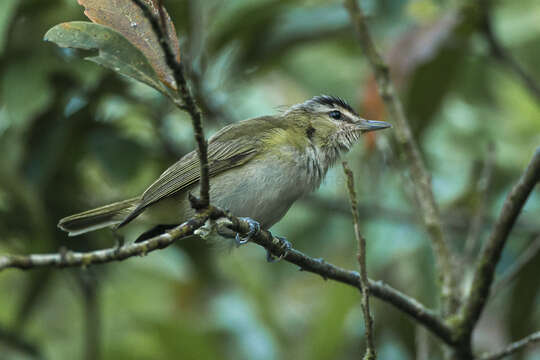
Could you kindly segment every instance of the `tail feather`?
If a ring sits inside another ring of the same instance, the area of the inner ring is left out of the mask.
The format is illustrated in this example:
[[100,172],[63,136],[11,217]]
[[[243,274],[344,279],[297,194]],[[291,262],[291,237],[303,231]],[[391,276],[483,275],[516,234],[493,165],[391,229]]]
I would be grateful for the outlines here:
[[136,207],[141,198],[137,197],[104,206],[66,217],[60,220],[58,224],[59,228],[69,233],[68,236],[75,236],[99,229],[112,226],[119,223]]

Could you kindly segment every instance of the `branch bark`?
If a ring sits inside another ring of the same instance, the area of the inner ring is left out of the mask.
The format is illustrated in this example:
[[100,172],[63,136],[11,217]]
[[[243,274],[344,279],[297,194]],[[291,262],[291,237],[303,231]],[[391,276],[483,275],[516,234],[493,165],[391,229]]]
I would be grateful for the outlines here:
[[537,236],[530,244],[521,254],[506,272],[500,276],[498,280],[494,283],[491,292],[492,294],[491,299],[498,294],[507,286],[514,280],[516,279],[521,270],[529,264],[540,252],[540,236]]
[[458,342],[467,342],[464,346],[470,347],[471,335],[474,328],[480,317],[482,311],[486,304],[494,277],[496,267],[509,234],[512,229],[521,210],[535,186],[540,180],[540,147],[537,148],[533,157],[527,168],[517,184],[513,188],[505,201],[501,212],[489,238],[485,244],[478,259],[472,283],[470,292],[460,312],[459,319],[456,329]]
[[[192,219],[165,233],[140,243],[131,244],[118,248],[112,248],[87,252],[66,252],[55,254],[25,255],[8,255],[0,256],[0,271],[9,268],[30,269],[42,267],[86,267],[92,265],[124,260],[136,256],[143,256],[150,252],[167,247],[178,239],[191,235],[198,229],[203,226],[208,219],[216,220],[222,218],[227,218],[231,223],[230,228],[241,234],[246,234],[251,230],[248,222],[233,216],[220,209],[211,206],[207,209],[200,212]],[[360,276],[358,272],[349,271],[328,263],[323,260],[310,257],[295,249],[290,249],[283,255],[285,247],[281,239],[275,237],[268,231],[261,230],[258,234],[253,237],[251,241],[267,249],[272,254],[300,267],[301,270],[317,274],[326,279],[331,279],[360,289]],[[432,310],[427,308],[416,300],[380,281],[369,280],[369,290],[372,295],[389,304],[408,315],[426,328],[448,345],[454,345],[450,327]]]
[[526,347],[540,342],[540,330],[522,339],[512,343],[505,348],[499,351],[491,353],[486,354],[480,357],[479,356],[479,360],[498,360],[508,356]]
[[365,326],[366,342],[366,350],[363,359],[366,360],[375,360],[377,357],[373,337],[373,319],[370,312],[369,293],[369,282],[367,274],[366,255],[366,243],[365,238],[361,235],[359,227],[359,220],[356,193],[354,187],[354,175],[348,166],[346,162],[342,163],[344,172],[347,178],[347,187],[349,195],[355,236],[358,244],[358,251],[357,255],[360,271],[360,284],[362,296],[362,308]]
[[430,236],[436,259],[438,276],[441,282],[441,294],[443,305],[443,314],[448,315],[454,313],[458,307],[459,292],[453,266],[454,260],[443,232],[439,211],[432,191],[430,176],[427,171],[416,141],[413,136],[401,102],[397,96],[389,74],[389,69],[378,52],[372,39],[366,22],[366,18],[356,0],[345,0],[345,4],[348,10],[352,22],[355,27],[357,37],[366,57],[373,68],[379,91],[390,117],[395,124],[397,140],[401,147],[407,159],[408,165],[415,188],[415,192],[420,204],[424,224]]

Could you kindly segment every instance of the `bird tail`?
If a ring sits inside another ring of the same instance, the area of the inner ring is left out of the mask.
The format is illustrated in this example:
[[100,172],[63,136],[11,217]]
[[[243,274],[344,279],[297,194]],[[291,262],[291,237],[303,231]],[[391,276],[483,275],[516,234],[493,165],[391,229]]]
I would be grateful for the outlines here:
[[140,201],[140,197],[137,197],[104,206],[66,217],[60,220],[58,224],[59,228],[69,233],[68,236],[77,236],[92,231],[118,224],[135,208]]

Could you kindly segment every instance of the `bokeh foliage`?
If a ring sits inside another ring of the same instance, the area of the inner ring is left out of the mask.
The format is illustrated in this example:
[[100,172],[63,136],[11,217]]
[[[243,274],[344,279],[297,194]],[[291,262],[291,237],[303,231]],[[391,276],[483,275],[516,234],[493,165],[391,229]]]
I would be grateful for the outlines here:
[[[301,272],[288,264],[266,264],[262,250],[252,244],[229,253],[192,240],[139,259],[80,270],[5,271],[0,276],[0,359],[29,359],[38,354],[48,359],[170,359],[236,358],[241,359],[357,359],[363,351],[363,327],[357,291]],[[54,252],[63,247],[81,250],[111,246],[115,240],[107,230],[72,239],[56,229],[57,219],[74,212],[136,195],[178,157],[194,148],[190,119],[156,91],[82,59],[88,53],[61,48],[41,40],[48,29],[61,22],[86,19],[76,0],[1,0],[0,11],[0,251],[8,253]],[[509,69],[494,59],[479,28],[475,6],[466,7],[459,1],[415,0],[362,1],[380,49],[388,55],[394,77],[433,176],[434,187],[454,249],[462,249],[480,197],[477,191],[478,169],[491,142],[496,151],[486,222],[480,237],[484,240],[505,196],[540,143],[540,99],[533,97]],[[344,97],[368,117],[385,118],[367,65],[349,27],[347,15],[340,1],[207,0],[203,1],[164,1],[179,33],[181,48],[210,134],[229,122],[278,111],[280,106],[293,104],[323,92]],[[354,169],[361,207],[362,231],[368,242],[369,276],[386,281],[430,306],[436,306],[436,291],[431,250],[417,214],[413,193],[398,149],[389,133],[366,138],[346,157]],[[343,175],[338,166],[315,195],[298,202],[273,231],[288,238],[301,251],[347,268],[356,268],[354,239]],[[493,350],[540,327],[539,259],[537,255],[516,281],[489,304],[477,333],[476,345],[479,350]],[[495,2],[492,15],[496,34],[533,79],[540,79],[540,4],[534,0]],[[376,342],[381,359],[414,359],[416,326],[403,315],[374,299]],[[503,255],[499,273],[503,273],[540,231],[540,195],[537,190],[531,197]],[[540,352],[529,351],[514,358],[540,359]],[[433,358],[441,356],[435,340],[430,338]]]

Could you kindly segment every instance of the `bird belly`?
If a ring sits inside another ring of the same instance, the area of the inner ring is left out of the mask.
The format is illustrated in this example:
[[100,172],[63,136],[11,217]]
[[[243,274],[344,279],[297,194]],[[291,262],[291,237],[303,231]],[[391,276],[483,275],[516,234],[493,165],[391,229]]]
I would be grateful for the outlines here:
[[[288,162],[281,159],[255,159],[239,167],[230,169],[211,178],[210,185],[210,203],[230,211],[233,215],[241,217],[249,217],[259,222],[262,228],[268,229],[282,218],[294,202],[312,188],[303,176],[305,172],[293,162]],[[197,196],[199,195],[199,186],[195,185],[171,197],[161,200],[144,211],[142,217],[155,224],[178,224],[192,217],[194,213],[190,206],[187,196],[189,192]]]

